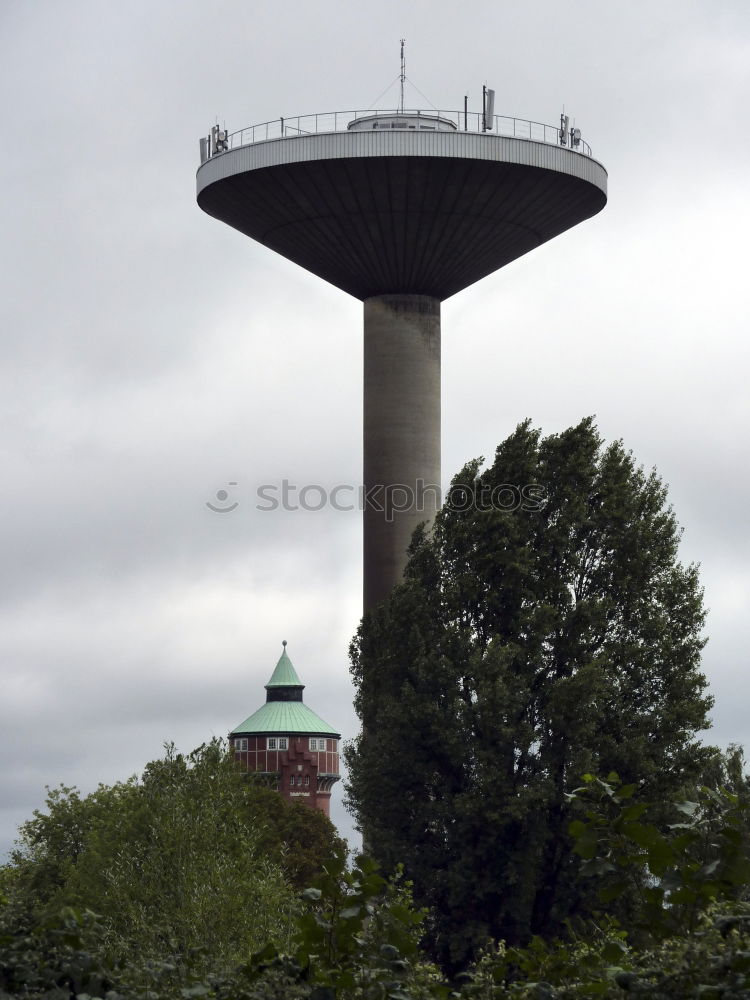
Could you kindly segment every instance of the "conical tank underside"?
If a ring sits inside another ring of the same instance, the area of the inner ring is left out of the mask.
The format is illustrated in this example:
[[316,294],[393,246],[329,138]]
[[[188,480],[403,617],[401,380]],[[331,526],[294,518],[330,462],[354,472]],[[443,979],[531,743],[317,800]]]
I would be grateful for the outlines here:
[[369,132],[363,131],[280,138],[246,145],[211,158],[198,170],[198,203],[204,211],[361,300],[378,295],[398,293],[421,294],[443,300],[602,210],[606,202],[607,171],[595,159],[569,149],[530,140],[463,132]]

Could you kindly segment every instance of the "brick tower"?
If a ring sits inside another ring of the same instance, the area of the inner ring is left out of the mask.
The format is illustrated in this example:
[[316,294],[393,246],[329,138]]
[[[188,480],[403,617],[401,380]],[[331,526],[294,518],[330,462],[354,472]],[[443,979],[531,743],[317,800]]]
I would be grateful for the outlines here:
[[266,686],[266,703],[232,731],[228,736],[236,758],[248,770],[264,776],[286,798],[319,809],[329,817],[331,788],[339,778],[339,734],[303,703],[303,686],[287,653],[285,640],[282,654]]

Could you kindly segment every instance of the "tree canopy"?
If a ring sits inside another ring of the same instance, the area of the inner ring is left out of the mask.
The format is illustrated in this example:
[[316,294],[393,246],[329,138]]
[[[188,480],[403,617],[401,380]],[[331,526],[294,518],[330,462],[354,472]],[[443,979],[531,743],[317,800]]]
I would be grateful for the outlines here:
[[478,459],[459,471],[431,532],[415,532],[404,582],[363,621],[350,650],[362,735],[348,747],[349,800],[373,854],[389,869],[403,861],[418,904],[432,907],[431,952],[450,968],[460,966],[489,937],[522,944],[534,933],[554,934],[572,913],[585,913],[591,901],[577,873],[579,861],[567,851],[565,831],[571,818],[565,794],[584,772],[619,772],[624,782],[641,781],[646,795],[658,802],[678,792],[708,759],[695,738],[706,727],[711,702],[700,667],[704,610],[697,568],[678,562],[679,528],[660,477],[642,470],[620,441],[605,447],[591,418],[560,434],[544,437],[526,421],[498,447],[493,464],[483,472]]
[[[739,748],[732,748],[728,756],[716,754],[708,771],[722,772],[737,789],[692,787],[693,798],[669,803],[673,822],[662,832],[650,820],[668,806],[641,801],[639,784],[624,785],[614,772],[603,779],[587,773],[568,797],[576,817],[568,826],[573,850],[581,860],[580,877],[589,881],[604,904],[621,895],[631,881],[641,897],[635,919],[626,927],[602,913],[592,921],[571,921],[562,940],[534,937],[524,949],[493,941],[461,976],[449,982],[418,947],[426,913],[414,908],[409,884],[399,872],[387,882],[372,861],[361,856],[348,866],[343,851],[326,862],[313,884],[301,894],[291,933],[282,944],[272,940],[231,968],[222,953],[197,947],[184,954],[165,952],[159,961],[139,954],[113,964],[101,942],[106,926],[95,914],[68,909],[36,926],[21,926],[13,909],[0,892],[0,997],[17,996],[32,1000],[212,1000],[507,1000],[572,1000],[584,997],[620,998],[633,995],[654,1000],[699,996],[747,998],[750,994],[750,928],[748,828],[750,787]],[[644,888],[643,871],[650,875]]]
[[297,908],[297,890],[320,872],[323,862],[342,846],[333,826],[322,813],[283,800],[278,793],[262,787],[238,769],[222,741],[215,740],[184,756],[168,745],[164,759],[148,763],[141,778],[99,788],[87,797],[65,786],[49,791],[46,811],[39,811],[21,827],[18,846],[0,880],[17,906],[33,920],[53,915],[65,906],[94,911],[101,920],[100,944],[115,961],[187,955],[197,950],[208,951],[214,964],[237,961],[269,942],[284,944]]

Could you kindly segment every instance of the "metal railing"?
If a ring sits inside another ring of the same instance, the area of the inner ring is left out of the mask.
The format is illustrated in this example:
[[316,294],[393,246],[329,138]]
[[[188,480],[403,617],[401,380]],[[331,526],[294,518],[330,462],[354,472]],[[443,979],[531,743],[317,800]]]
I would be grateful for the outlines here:
[[[571,136],[569,131],[563,143],[561,129],[557,126],[495,114],[487,123],[487,129],[483,128],[483,114],[475,112],[430,110],[378,110],[341,111],[311,114],[287,118],[281,118],[244,128],[227,135],[224,141],[224,149],[212,151],[209,137],[207,155],[217,155],[226,150],[273,139],[325,133],[346,132],[350,123],[356,118],[369,117],[416,117],[434,120],[438,118],[452,122],[458,131],[502,136],[571,147]],[[587,156],[592,156],[591,147],[583,139],[572,150]],[[440,131],[450,131],[443,126]]]

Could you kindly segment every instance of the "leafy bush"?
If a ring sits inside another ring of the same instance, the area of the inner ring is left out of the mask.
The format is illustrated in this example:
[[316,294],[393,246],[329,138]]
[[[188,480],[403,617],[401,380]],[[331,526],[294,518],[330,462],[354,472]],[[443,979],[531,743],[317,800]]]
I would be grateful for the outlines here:
[[574,850],[583,860],[581,871],[584,876],[595,876],[602,882],[597,895],[606,904],[631,889],[640,897],[635,929],[649,941],[695,931],[699,916],[713,900],[737,901],[750,882],[750,859],[746,847],[746,831],[750,809],[749,801],[725,789],[714,790],[701,785],[694,799],[674,803],[676,819],[665,831],[644,820],[650,804],[633,800],[639,786],[635,784],[622,785],[616,772],[604,780],[584,774],[584,785],[567,795],[570,801],[581,806],[584,818],[572,821],[568,829],[575,840]]
[[274,792],[259,786],[238,770],[221,741],[214,741],[183,757],[169,745],[164,759],[148,764],[141,778],[99,789],[85,798],[66,786],[48,793],[47,808],[22,826],[19,845],[1,879],[9,896],[36,927],[68,907],[82,913],[88,909],[100,915],[95,947],[109,967],[145,960],[180,965],[190,962],[199,969],[230,967],[270,942],[288,948],[299,903],[293,881],[309,878],[341,844],[329,819],[305,807],[287,804]]
[[203,946],[171,955],[166,948],[159,958],[132,955],[125,960],[103,961],[97,943],[104,926],[96,915],[67,908],[58,919],[12,931],[12,913],[7,905],[0,914],[0,944],[3,970],[0,987],[8,994],[30,998],[105,997],[109,1000],[187,1000],[209,996],[222,1000],[302,1000],[358,1000],[368,998],[415,1000],[449,996],[438,972],[420,959],[418,941],[424,915],[412,908],[409,887],[399,880],[385,882],[372,861],[361,857],[348,869],[343,850],[326,865],[317,882],[302,893],[299,912],[287,947],[281,948],[270,942],[244,962],[230,968]]

